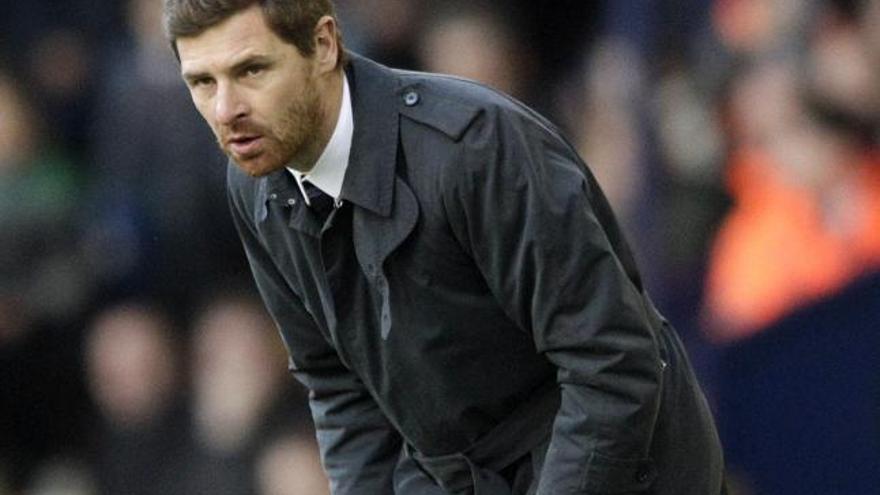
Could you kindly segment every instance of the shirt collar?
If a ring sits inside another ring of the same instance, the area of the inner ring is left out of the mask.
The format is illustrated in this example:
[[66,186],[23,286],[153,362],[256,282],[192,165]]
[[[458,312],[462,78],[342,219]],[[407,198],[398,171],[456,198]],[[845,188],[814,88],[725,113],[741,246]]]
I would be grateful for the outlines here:
[[350,90],[347,77],[343,74],[343,92],[340,112],[334,131],[328,143],[311,171],[306,174],[300,172],[290,167],[288,169],[295,179],[308,204],[308,196],[304,193],[302,181],[307,177],[309,182],[338,201],[340,196],[346,171],[348,167],[354,130],[354,125]]
[[[407,88],[401,86],[400,80],[394,71],[377,63],[351,52],[346,52],[349,61],[344,72],[349,86],[354,129],[351,143],[350,156],[345,175],[341,194],[337,200],[351,203],[383,217],[390,217],[394,190],[395,172],[399,151],[398,147],[400,106]],[[263,208],[259,218],[266,218],[265,208],[268,201],[276,200],[288,202],[295,201],[290,195],[297,186],[295,178],[285,167],[260,179],[255,201]],[[361,125],[367,121],[372,125]]]

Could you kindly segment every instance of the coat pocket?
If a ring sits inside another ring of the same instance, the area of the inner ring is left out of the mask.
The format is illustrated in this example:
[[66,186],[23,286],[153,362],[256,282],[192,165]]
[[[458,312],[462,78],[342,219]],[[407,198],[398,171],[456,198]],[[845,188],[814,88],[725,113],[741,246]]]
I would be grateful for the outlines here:
[[581,489],[590,494],[642,494],[647,492],[657,476],[656,468],[651,458],[629,459],[612,458],[595,452],[590,455],[581,485]]

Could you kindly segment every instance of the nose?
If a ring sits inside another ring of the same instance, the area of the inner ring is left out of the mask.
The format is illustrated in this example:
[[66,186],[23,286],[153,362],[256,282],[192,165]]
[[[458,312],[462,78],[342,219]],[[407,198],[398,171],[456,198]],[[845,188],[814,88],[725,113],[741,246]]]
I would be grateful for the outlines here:
[[238,119],[247,115],[247,104],[232,84],[218,84],[215,100],[215,116],[219,124],[224,125],[230,125]]

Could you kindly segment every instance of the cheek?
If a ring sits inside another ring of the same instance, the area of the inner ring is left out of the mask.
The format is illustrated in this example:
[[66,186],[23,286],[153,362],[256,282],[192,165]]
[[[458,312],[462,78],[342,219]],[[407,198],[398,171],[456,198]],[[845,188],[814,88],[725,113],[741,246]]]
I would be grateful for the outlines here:
[[287,119],[291,108],[298,108],[301,97],[297,91],[291,91],[287,86],[276,91],[268,92],[260,95],[260,100],[255,102],[255,110],[259,118],[265,122],[271,122],[273,126],[277,125]]
[[274,127],[277,123],[283,107],[283,101],[274,94],[271,93],[267,94],[262,94],[252,100],[251,111],[250,116],[252,120],[262,126]]

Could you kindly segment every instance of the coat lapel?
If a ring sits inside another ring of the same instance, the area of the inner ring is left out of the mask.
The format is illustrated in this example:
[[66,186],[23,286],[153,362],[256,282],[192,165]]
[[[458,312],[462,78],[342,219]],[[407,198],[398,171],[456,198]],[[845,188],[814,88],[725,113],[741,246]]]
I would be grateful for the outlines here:
[[[353,236],[357,259],[370,281],[383,292],[383,314],[387,309],[387,286],[381,266],[390,254],[414,230],[419,214],[418,204],[412,191],[395,173],[398,155],[400,89],[398,79],[391,70],[354,54],[348,54],[351,61],[346,71],[352,90],[354,121],[354,133],[349,165],[340,197],[356,205],[353,221]],[[387,329],[383,319],[383,336],[387,336]]]

